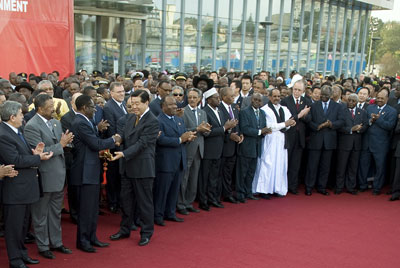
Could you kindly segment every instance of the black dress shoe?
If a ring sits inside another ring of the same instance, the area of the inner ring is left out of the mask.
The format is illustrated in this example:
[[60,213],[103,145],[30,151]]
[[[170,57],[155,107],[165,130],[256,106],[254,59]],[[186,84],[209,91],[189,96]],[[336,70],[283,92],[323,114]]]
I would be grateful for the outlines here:
[[391,196],[389,200],[389,201],[393,201],[400,200],[400,197],[398,196]]
[[258,200],[260,199],[252,195],[251,194],[248,198],[247,196],[247,199],[252,200]]
[[230,202],[228,203],[238,204],[239,203],[236,199],[231,196],[231,197],[224,198],[224,202]]
[[39,254],[40,255],[45,258],[50,259],[55,259],[55,255],[49,250],[45,250],[47,251],[40,251]]
[[180,222],[184,222],[184,219],[183,218],[175,217],[177,216],[173,217],[166,217],[165,220],[169,221]]
[[75,225],[77,225],[77,219],[73,217],[70,217],[71,222]]
[[30,268],[23,263],[19,265],[11,265],[10,263],[9,267],[12,268]]
[[176,211],[179,212],[177,213],[184,215],[189,215],[189,212],[185,209],[180,209]]
[[319,193],[323,195],[328,196],[329,194],[330,193],[325,190],[318,190],[318,194]]
[[109,243],[99,241],[99,240],[96,241],[91,243],[93,247],[94,246],[103,248],[104,247],[108,247],[109,245]]
[[25,264],[39,264],[40,262],[40,261],[36,259],[32,259],[31,257],[27,256],[28,257],[23,257],[22,259]]
[[68,248],[63,245],[61,246],[56,248],[52,248],[51,250],[59,252],[65,254],[72,254],[72,250]]
[[241,203],[247,203],[247,201],[244,197],[243,199],[239,199],[237,200]]
[[166,226],[165,222],[163,221],[155,221],[154,223],[159,226]]
[[210,211],[210,207],[207,205],[199,205],[199,208],[206,211]]
[[35,238],[33,234],[29,232],[28,232],[25,237],[24,242],[26,244],[30,244],[35,242]]
[[210,205],[217,208],[224,208],[224,207],[221,203],[217,202],[211,202]]
[[379,191],[374,190],[372,194],[375,196],[377,196],[381,194],[381,192]]
[[364,192],[368,190],[369,189],[365,189],[361,188],[360,187],[359,192]]
[[296,190],[289,190],[289,194],[290,193],[294,195],[298,195],[300,193]]
[[356,190],[352,190],[350,191],[346,191],[349,193],[353,195],[357,195],[358,193],[358,191]]
[[306,196],[311,196],[312,194],[312,192],[310,190],[306,190],[305,193]]
[[62,208],[61,213],[64,214],[69,214],[70,213],[66,208]]
[[149,238],[141,238],[138,244],[140,245],[138,246],[144,246],[148,244],[149,244],[150,240]]
[[136,231],[138,228],[139,227],[134,224],[133,223],[130,227],[131,232],[132,231]]
[[80,249],[79,250],[89,253],[95,253],[98,251],[94,248],[92,247],[88,247],[80,246],[76,248]]
[[110,238],[112,241],[116,241],[122,239],[128,238],[131,236],[128,234],[124,234],[120,232],[118,232],[110,236]]
[[337,195],[339,195],[344,191],[340,190],[335,190],[334,194]]
[[271,199],[269,195],[267,194],[261,193],[263,194],[258,195],[261,196],[259,197],[263,199],[270,200]]
[[187,211],[191,212],[198,213],[201,211],[192,207],[188,207],[190,208],[187,208]]

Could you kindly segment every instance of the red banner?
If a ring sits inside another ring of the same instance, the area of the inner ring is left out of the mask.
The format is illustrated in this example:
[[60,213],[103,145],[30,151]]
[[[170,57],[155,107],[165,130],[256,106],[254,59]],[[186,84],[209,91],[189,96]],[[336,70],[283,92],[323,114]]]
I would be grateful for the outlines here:
[[0,0],[0,76],[7,79],[10,72],[14,72],[19,73],[24,72],[28,74],[33,73],[38,75],[42,72],[48,73],[56,70],[60,72],[60,79],[74,72],[74,27],[73,0],[64,0],[60,1],[48,0]]

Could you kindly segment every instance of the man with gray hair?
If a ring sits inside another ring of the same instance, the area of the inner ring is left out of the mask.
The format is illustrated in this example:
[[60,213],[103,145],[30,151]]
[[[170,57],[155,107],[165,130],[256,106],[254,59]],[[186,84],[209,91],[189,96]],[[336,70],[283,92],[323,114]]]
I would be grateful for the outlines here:
[[10,267],[26,267],[25,264],[36,264],[40,262],[30,258],[24,245],[24,239],[27,232],[31,205],[39,200],[40,190],[37,170],[42,160],[47,160],[51,158],[53,154],[52,152],[44,152],[44,143],[38,143],[34,149],[29,146],[20,128],[22,126],[23,116],[20,103],[13,101],[7,101],[0,107],[0,114],[3,122],[0,125],[0,151],[5,153],[0,154],[0,162],[6,165],[13,165],[18,172],[17,176],[13,178],[5,177],[3,181],[2,195],[4,212],[5,236],[8,258]]
[[[55,119],[60,120],[62,116],[69,112],[69,108],[67,103],[65,100],[57,98],[54,97],[54,88],[52,83],[48,80],[44,80],[40,81],[37,87],[37,88],[41,90],[45,90],[48,95],[53,98],[55,112],[53,116]],[[29,107],[29,111],[33,109],[34,109],[34,104],[32,103]]]
[[8,80],[4,79],[0,79],[0,90],[3,91],[6,97],[7,100],[9,96],[12,92],[13,94],[13,89],[11,84]]
[[347,192],[354,195],[357,194],[356,185],[356,179],[360,154],[362,146],[362,133],[364,133],[368,127],[368,121],[366,111],[355,106],[358,102],[358,97],[355,93],[348,95],[347,104],[344,104],[345,110],[344,108],[343,117],[344,123],[342,127],[338,129],[337,165],[336,174],[336,187],[335,194],[341,194],[346,187]]

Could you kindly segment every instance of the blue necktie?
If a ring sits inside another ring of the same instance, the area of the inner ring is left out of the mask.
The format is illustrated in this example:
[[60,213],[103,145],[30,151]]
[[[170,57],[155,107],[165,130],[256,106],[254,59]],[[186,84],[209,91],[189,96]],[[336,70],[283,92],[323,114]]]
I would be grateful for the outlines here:
[[18,135],[21,140],[25,143],[25,145],[29,147],[24,137],[23,136],[23,135],[19,129],[18,131]]
[[324,113],[326,115],[328,109],[328,105],[325,101],[324,105],[324,109],[323,107]]

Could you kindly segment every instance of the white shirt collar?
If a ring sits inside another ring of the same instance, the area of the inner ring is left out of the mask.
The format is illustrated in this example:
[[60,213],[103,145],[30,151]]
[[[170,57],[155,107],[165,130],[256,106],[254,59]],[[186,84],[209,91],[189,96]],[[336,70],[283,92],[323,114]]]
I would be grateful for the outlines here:
[[218,107],[215,107],[215,109],[207,103],[207,107],[208,106],[214,111],[218,111]]
[[42,116],[38,113],[36,114],[43,120],[46,125],[48,124],[46,123],[50,120],[48,120]]
[[248,91],[248,92],[245,96],[243,93],[243,91],[242,92],[241,90],[240,95],[244,98],[250,95],[249,94],[250,91]]
[[139,120],[141,120],[144,115],[149,111],[149,109],[148,107],[140,117]]
[[119,107],[123,104],[123,102],[119,102],[113,98],[111,99],[113,100],[117,103]]
[[299,104],[300,102],[301,97],[300,96],[297,100],[294,96],[294,95],[291,96],[293,97],[295,104],[298,99]]
[[231,106],[227,104],[223,101],[221,101],[221,102],[228,112],[229,112],[229,108]]
[[8,126],[17,134],[18,134],[19,130],[13,126],[7,123],[7,122],[3,122]]

